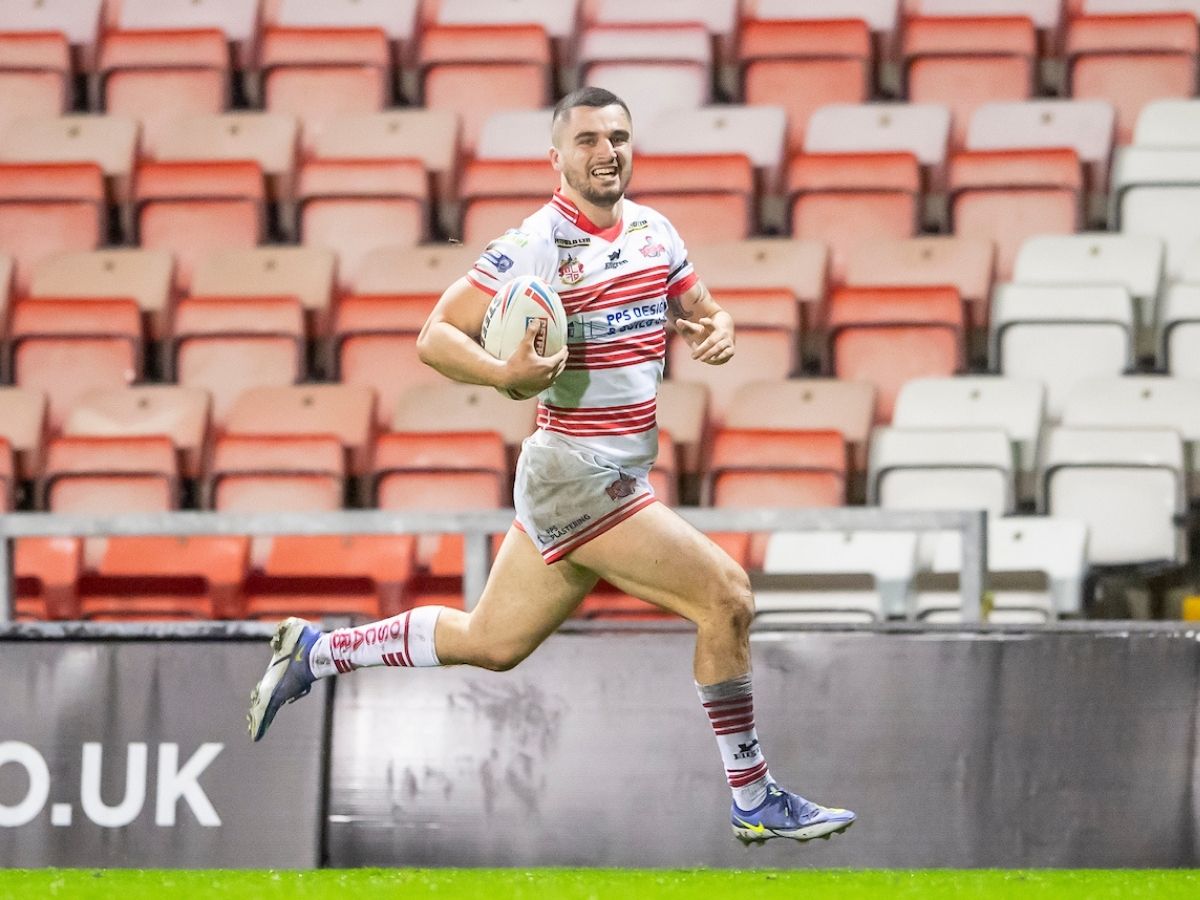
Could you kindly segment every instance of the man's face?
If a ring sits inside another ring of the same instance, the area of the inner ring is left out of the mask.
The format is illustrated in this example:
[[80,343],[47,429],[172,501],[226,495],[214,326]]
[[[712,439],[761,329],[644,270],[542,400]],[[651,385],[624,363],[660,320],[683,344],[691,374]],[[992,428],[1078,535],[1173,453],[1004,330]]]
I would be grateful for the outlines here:
[[575,107],[569,110],[567,119],[554,129],[554,147],[550,150],[553,167],[562,174],[568,185],[590,203],[609,209],[621,199],[629,182],[632,172],[631,123],[624,109],[616,104],[604,107]]

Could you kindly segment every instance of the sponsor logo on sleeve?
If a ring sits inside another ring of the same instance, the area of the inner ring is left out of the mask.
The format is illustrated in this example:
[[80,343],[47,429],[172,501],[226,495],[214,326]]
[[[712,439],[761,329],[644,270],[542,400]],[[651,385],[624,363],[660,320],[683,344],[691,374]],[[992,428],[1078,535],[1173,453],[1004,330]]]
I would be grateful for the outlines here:
[[648,229],[649,224],[647,219],[641,219],[631,222],[627,229],[627,233],[631,233],[637,231]]
[[665,246],[654,239],[652,235],[646,235],[645,242],[639,249],[642,255],[649,258],[655,258],[666,252]]
[[504,273],[513,267],[514,263],[512,259],[508,256],[495,250],[488,250],[483,253],[482,258],[492,265],[499,273]]

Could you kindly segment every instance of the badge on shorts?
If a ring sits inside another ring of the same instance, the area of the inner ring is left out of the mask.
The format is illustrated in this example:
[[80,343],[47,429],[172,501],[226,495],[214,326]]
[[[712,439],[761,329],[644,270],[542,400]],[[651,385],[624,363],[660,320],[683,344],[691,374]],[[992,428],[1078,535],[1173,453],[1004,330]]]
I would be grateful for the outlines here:
[[636,479],[632,476],[621,472],[619,478],[606,487],[606,493],[613,501],[630,496],[634,493],[636,486]]

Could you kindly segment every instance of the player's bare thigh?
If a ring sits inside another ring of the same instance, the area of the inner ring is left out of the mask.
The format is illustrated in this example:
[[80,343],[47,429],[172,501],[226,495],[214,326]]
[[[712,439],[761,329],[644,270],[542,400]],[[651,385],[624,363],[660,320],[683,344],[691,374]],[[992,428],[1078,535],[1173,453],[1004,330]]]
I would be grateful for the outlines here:
[[436,642],[442,664],[466,663],[501,670],[513,667],[526,657],[570,615],[596,583],[597,576],[567,559],[548,566],[528,536],[514,526],[506,534],[479,602],[469,615],[443,613],[439,620]]
[[744,617],[753,613],[749,582],[744,570],[715,543],[662,503],[653,503],[569,554],[568,559],[590,570],[627,593],[679,614],[696,623],[732,614]]

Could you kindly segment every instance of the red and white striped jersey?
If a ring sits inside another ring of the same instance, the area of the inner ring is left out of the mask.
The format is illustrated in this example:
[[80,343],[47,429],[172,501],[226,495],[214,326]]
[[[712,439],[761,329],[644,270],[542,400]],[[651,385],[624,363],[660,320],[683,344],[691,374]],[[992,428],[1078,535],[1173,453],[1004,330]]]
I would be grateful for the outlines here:
[[542,278],[560,294],[567,316],[569,357],[564,373],[539,397],[538,426],[576,441],[617,465],[646,466],[653,464],[657,448],[656,399],[665,361],[667,298],[684,293],[698,281],[677,231],[662,214],[625,198],[621,220],[609,228],[598,228],[563,194],[556,192],[549,203],[525,220],[519,229],[509,231],[491,243],[466,277],[472,284],[491,295],[516,276],[530,275]]

